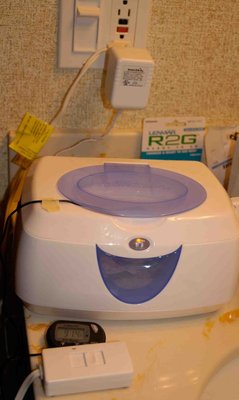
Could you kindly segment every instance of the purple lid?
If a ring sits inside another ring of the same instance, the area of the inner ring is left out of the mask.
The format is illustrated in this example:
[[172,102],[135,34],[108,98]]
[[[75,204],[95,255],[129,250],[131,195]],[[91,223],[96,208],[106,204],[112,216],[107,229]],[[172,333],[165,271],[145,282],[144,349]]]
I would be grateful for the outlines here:
[[104,163],[106,164],[85,167],[70,171],[62,176],[57,183],[59,191],[67,198],[73,202],[91,210],[107,214],[126,217],[148,218],[153,217],[159,217],[176,214],[190,210],[198,206],[205,201],[207,195],[205,189],[198,183],[192,179],[180,174],[171,171],[158,168],[153,168],[148,165],[115,163]]

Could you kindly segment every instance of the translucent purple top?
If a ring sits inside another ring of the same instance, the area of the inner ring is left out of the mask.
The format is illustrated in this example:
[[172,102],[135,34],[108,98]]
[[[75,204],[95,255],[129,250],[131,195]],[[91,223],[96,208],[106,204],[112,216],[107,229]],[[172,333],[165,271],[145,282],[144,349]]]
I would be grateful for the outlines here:
[[205,201],[207,195],[203,186],[194,180],[183,175],[171,171],[158,168],[153,168],[148,165],[115,163],[104,163],[106,164],[80,168],[69,172],[63,175],[59,180],[57,184],[59,191],[67,198],[73,202],[91,210],[98,212],[112,215],[125,217],[144,218],[159,217],[176,214],[190,210],[198,206]]

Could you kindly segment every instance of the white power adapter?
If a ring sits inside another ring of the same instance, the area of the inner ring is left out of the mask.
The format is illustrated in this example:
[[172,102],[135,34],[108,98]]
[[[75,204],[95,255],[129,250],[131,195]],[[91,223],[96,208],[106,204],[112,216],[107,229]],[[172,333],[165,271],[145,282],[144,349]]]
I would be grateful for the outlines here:
[[153,72],[154,62],[148,50],[144,48],[137,48],[119,45],[116,44],[109,48],[106,58],[105,94],[112,107],[116,109],[142,109],[147,105]]
[[47,396],[61,395],[100,390],[128,387],[131,383],[133,375],[133,369],[130,357],[125,343],[121,342],[104,343],[44,349],[42,353],[43,369],[44,389]]

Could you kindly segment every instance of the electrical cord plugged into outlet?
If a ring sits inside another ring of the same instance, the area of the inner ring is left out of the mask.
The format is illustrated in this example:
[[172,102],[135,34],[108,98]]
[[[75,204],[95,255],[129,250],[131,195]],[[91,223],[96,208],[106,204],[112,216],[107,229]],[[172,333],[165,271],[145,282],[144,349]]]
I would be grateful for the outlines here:
[[[62,124],[62,118],[79,82],[91,66],[92,67],[106,52],[109,56],[106,65],[105,94],[105,98],[112,109],[112,114],[108,123],[105,128],[98,131],[99,135],[94,131],[88,131],[86,137],[82,138],[72,145],[58,150],[54,155],[58,155],[65,151],[70,150],[83,143],[93,141],[97,141],[103,138],[111,132],[116,122],[124,109],[142,109],[147,105],[152,77],[153,66],[154,64],[149,52],[144,48],[134,47],[137,43],[135,41],[138,31],[142,29],[144,18],[143,12],[150,8],[144,0],[103,0],[99,0],[100,7],[90,6],[81,8],[78,1],[76,0],[76,10],[78,18],[90,18],[95,17],[100,18],[103,9],[107,9],[111,10],[111,34],[105,37],[105,47],[98,48],[98,41],[95,51],[90,53],[89,57],[85,59],[77,74],[66,91],[59,107],[55,114],[49,123],[55,128]],[[61,18],[64,10],[72,11],[70,5],[63,0],[61,0]]]
[[[61,8],[60,12],[59,51],[59,66],[63,68],[79,68],[91,54],[101,48],[107,47],[107,44],[116,41],[129,41],[132,47],[142,48],[146,47],[147,29],[151,11],[152,0],[100,0],[96,1],[88,0],[77,0],[73,1],[65,0],[60,0]],[[104,57],[102,54],[95,64],[95,68],[103,68],[104,64]]]
[[123,342],[110,342],[106,343],[101,343],[53,348],[43,349],[42,354],[42,362],[37,369],[31,372],[22,384],[14,400],[23,400],[26,393],[31,384],[37,379],[41,379],[47,396],[55,396],[94,391],[129,387],[132,382],[133,374],[133,368],[131,360],[126,344]]
[[[105,54],[109,55],[106,65],[106,74],[104,96],[105,104],[114,110],[105,129],[101,130],[101,134],[97,135],[93,131],[70,146],[60,149],[55,155],[60,154],[86,142],[100,140],[110,133],[119,117],[124,109],[141,109],[145,107],[148,101],[154,63],[149,53],[145,48],[146,27],[151,7],[151,0],[99,0],[97,7],[89,2],[83,7],[80,1],[76,0],[73,11],[68,0],[61,0],[60,27],[60,43],[64,46],[59,48],[59,63],[61,67],[72,67],[82,65],[65,94],[58,110],[49,123],[55,127],[62,123],[62,118],[79,82],[90,67],[96,64]],[[84,30],[90,17],[91,26],[95,27],[95,19],[97,19],[97,32],[93,29],[94,33],[87,45],[89,50],[92,44],[94,44],[90,52],[80,48],[76,42],[78,36],[88,38],[89,31],[80,30],[82,21]],[[84,54],[84,61],[78,57],[82,50]],[[78,65],[72,64],[72,54],[75,61]],[[67,64],[62,60],[67,56]],[[77,48],[77,57],[73,50]],[[90,56],[85,59],[88,52]],[[71,32],[68,27],[73,27]]]
[[[49,123],[55,127],[62,119],[70,100],[75,92],[77,86],[87,71],[97,60],[102,53],[108,53],[108,60],[106,64],[105,93],[105,97],[113,110],[112,115],[106,127],[100,135],[94,136],[91,135],[78,141],[74,145],[59,150],[55,155],[58,155],[68,150],[71,150],[84,142],[100,140],[110,133],[119,117],[124,109],[140,109],[145,107],[148,101],[149,94],[151,83],[154,63],[149,53],[146,49],[133,48],[130,44],[129,37],[125,36],[125,40],[121,41],[117,37],[104,48],[98,50],[88,58],[77,74],[64,96],[63,100],[58,110]],[[130,27],[131,22],[132,8],[119,8],[119,4],[123,5],[123,0],[115,0],[117,7],[117,23],[126,22]],[[127,5],[132,2],[132,0],[127,0]],[[124,18],[127,14],[128,19]]]

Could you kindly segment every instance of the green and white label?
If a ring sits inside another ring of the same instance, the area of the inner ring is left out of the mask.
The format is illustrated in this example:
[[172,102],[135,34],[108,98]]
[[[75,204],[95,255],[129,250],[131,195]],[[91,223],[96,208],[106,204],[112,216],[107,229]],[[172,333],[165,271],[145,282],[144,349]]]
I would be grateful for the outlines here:
[[203,147],[203,140],[205,132],[205,122],[204,118],[196,118],[189,117],[185,118],[174,118],[146,119],[144,123],[142,146],[141,158],[168,159],[191,160],[200,161],[201,159]]

